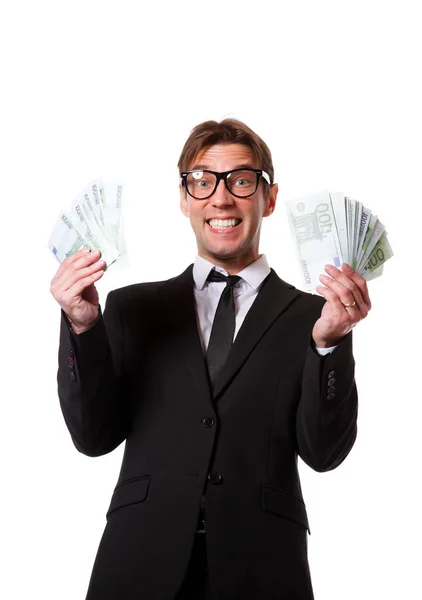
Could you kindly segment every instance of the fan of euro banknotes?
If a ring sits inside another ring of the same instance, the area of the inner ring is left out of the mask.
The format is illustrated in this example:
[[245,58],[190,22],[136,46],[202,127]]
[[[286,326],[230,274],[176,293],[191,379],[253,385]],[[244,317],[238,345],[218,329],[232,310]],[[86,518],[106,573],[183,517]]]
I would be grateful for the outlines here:
[[304,290],[313,291],[319,283],[319,276],[324,270],[325,264],[332,264],[338,267],[344,262],[352,266],[367,281],[374,279],[382,274],[384,264],[393,254],[384,225],[375,214],[361,203],[347,197],[342,193],[320,192],[286,202],[290,227],[296,246],[304,283]]
[[106,182],[95,180],[88,185],[73,201],[68,209],[61,211],[49,240],[49,248],[60,262],[84,247],[88,247],[92,250],[100,250],[102,257],[108,267],[119,259],[125,252],[124,245],[122,207],[124,185],[122,181]]

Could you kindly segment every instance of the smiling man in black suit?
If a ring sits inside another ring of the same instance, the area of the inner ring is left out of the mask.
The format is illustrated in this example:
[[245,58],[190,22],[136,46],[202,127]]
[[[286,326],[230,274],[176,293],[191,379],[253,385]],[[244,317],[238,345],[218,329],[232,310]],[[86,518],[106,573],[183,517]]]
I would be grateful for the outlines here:
[[184,273],[167,281],[137,284],[110,292],[103,317],[94,283],[103,275],[105,266],[98,252],[81,251],[63,261],[50,288],[62,309],[58,380],[62,412],[76,448],[88,456],[103,455],[126,441],[121,471],[107,515],[107,523],[96,558],[87,595],[87,600],[179,600],[204,598],[222,600],[311,600],[313,596],[307,556],[308,521],[297,469],[297,455],[318,472],[334,469],[345,459],[356,439],[357,402],[351,334],[352,327],[369,313],[370,301],[365,281],[348,265],[328,266],[318,289],[322,297],[301,292],[279,278],[259,251],[261,220],[274,212],[278,193],[269,148],[255,132],[239,121],[228,119],[221,122],[208,121],[193,128],[179,159],[181,210],[190,220],[197,241],[198,255]]

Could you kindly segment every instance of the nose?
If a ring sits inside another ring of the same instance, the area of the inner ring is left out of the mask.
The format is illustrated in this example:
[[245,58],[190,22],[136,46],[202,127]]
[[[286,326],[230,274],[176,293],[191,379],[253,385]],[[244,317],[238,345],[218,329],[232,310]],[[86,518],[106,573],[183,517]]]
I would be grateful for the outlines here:
[[227,188],[223,179],[221,179],[218,183],[217,187],[213,195],[210,200],[211,200],[213,205],[220,207],[225,206],[229,206],[233,205],[234,201],[234,197]]

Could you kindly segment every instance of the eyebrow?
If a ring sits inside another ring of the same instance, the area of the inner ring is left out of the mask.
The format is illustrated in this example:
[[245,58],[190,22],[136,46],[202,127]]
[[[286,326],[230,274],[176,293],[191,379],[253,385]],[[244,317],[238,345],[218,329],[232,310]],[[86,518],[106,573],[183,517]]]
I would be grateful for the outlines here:
[[[212,170],[208,165],[202,164],[195,164],[190,170],[194,171],[199,170]],[[243,163],[236,166],[229,170],[231,171],[244,168],[252,169],[256,168],[249,163]]]

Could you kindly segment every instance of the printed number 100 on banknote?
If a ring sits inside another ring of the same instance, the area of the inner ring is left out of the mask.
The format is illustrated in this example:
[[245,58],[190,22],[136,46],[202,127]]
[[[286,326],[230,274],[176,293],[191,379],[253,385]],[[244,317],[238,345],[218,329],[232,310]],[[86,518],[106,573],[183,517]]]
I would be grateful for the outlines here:
[[330,263],[338,267],[342,264],[343,260],[330,194],[323,192],[292,200],[286,203],[291,231],[294,238],[303,275],[304,287],[309,291],[314,290],[319,283],[319,275],[324,272],[325,264]]

